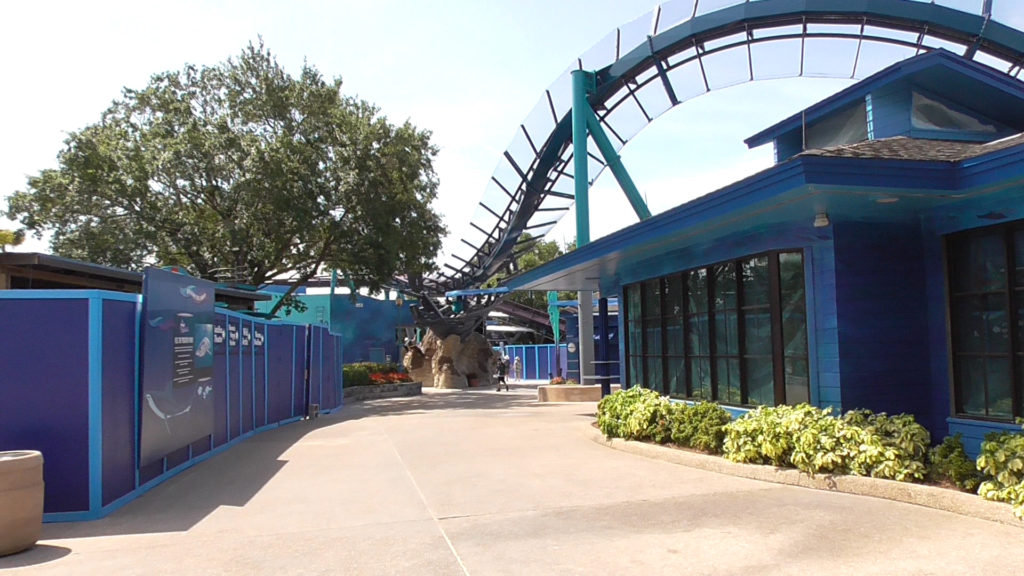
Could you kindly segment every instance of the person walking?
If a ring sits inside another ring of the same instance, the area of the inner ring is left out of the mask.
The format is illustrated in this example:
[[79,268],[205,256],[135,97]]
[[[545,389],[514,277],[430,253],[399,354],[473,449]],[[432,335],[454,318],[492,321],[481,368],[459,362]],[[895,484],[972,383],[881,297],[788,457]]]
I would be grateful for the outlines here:
[[508,367],[508,359],[505,355],[498,358],[497,373],[497,391],[501,391],[502,384],[506,385],[504,390],[508,391],[509,387],[506,378]]
[[513,377],[517,382],[523,380],[523,372],[522,374],[523,367],[521,357],[516,356],[513,363]]

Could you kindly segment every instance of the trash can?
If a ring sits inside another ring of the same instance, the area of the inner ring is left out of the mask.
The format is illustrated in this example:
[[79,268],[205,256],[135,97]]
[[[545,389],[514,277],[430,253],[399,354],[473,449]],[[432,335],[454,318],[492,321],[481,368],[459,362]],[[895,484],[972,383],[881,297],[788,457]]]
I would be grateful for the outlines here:
[[10,555],[33,547],[41,536],[44,495],[43,468],[43,457],[39,451],[0,451],[0,556]]

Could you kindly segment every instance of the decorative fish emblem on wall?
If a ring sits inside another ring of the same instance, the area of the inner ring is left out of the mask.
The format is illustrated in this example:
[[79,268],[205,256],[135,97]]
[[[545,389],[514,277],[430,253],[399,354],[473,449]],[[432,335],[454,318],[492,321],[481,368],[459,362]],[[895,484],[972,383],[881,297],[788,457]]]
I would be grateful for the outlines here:
[[190,285],[179,290],[182,296],[190,298],[196,303],[202,303],[207,297],[209,293],[203,292],[198,292],[195,285]]
[[147,321],[151,327],[166,331],[171,329],[176,326],[176,321],[172,318],[166,319],[162,316],[158,316]]

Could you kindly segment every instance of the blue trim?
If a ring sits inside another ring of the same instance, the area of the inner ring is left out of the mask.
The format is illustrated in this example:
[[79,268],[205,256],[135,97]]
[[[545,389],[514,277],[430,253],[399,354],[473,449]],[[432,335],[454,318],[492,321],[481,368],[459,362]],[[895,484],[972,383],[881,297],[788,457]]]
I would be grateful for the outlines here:
[[324,376],[323,363],[324,358],[323,349],[324,331],[320,329],[319,334],[320,338],[319,339],[319,392],[318,403],[322,405],[323,403],[323,380]]
[[450,297],[497,294],[504,294],[510,291],[507,287],[495,287],[497,288],[476,289],[458,290],[446,291],[445,296]]
[[225,441],[226,444],[231,441],[231,401],[230,397],[231,385],[231,368],[230,345],[230,327],[231,317],[225,318],[224,349],[225,377],[224,381],[225,389],[225,424],[226,428]]
[[141,397],[141,337],[142,309],[141,298],[135,309],[135,320],[134,327],[135,331],[134,368],[133,378],[134,382],[134,395],[133,399],[134,413],[134,427],[133,431],[134,437],[134,444],[133,465],[135,478],[133,487],[137,489],[140,484],[140,477],[139,464],[141,460],[141,407],[140,403]]
[[252,392],[251,396],[252,418],[253,419],[252,426],[254,431],[258,428],[257,421],[257,382],[255,368],[256,364],[255,343],[255,322],[249,321],[250,335],[250,341],[249,345],[250,349],[251,366],[250,373],[250,387]]
[[98,299],[141,303],[141,295],[110,291],[89,289],[71,290],[55,290],[13,289],[0,291],[0,299],[23,299],[40,300],[63,299]]
[[242,387],[244,385],[243,378],[243,373],[242,366],[244,358],[242,352],[244,346],[242,333],[243,323],[242,317],[238,315],[238,344],[237,349],[239,365],[238,384],[239,389],[238,408],[239,438],[245,437],[246,433],[244,426],[244,411]]
[[264,323],[263,330],[263,345],[262,345],[264,364],[264,422],[269,423],[269,413],[270,400],[269,395],[269,349],[270,331]]
[[957,417],[946,417],[947,424],[954,424],[964,426],[970,426],[980,428],[986,428],[1003,431],[1012,432],[1022,432],[1022,426],[1014,423],[989,421]]
[[297,329],[293,328],[291,363],[291,395],[289,401],[290,411],[289,409],[290,416],[295,417],[295,392],[296,382],[295,378],[296,370],[297,335]]
[[102,392],[103,376],[103,300],[97,295],[89,299],[88,383],[89,443],[89,511],[98,511],[102,506],[103,440],[103,396]]
[[817,331],[815,297],[815,281],[813,255],[813,248],[807,247],[802,250],[804,269],[804,287],[805,291],[804,298],[807,344],[809,387],[809,400],[811,405],[820,407],[819,402],[819,383],[817,349]]

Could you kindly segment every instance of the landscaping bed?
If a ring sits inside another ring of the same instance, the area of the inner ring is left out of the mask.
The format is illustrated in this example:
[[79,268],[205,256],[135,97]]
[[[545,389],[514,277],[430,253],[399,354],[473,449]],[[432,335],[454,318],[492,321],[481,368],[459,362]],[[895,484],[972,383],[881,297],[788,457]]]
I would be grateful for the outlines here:
[[[716,403],[700,402],[695,404],[672,402],[652,390],[636,387],[610,395],[599,402],[596,426],[612,447],[630,446],[629,451],[645,451],[705,469],[776,482],[883,497],[958,512],[970,507],[973,515],[1024,526],[1018,519],[1024,518],[1024,435],[1016,433],[993,433],[987,437],[975,462],[968,458],[958,437],[947,437],[940,446],[930,447],[930,433],[909,415],[890,416],[857,409],[835,417],[829,409],[820,409],[804,404],[797,406],[760,407],[735,420]],[[676,450],[652,444],[670,445],[695,451]],[[976,492],[989,503],[968,492]]]
[[422,382],[414,382],[407,373],[401,372],[396,363],[381,363],[363,362],[343,365],[343,381],[344,399],[354,401],[394,397],[414,396],[422,394]]
[[384,398],[414,396],[422,394],[422,382],[403,382],[401,383],[391,383],[372,385],[348,387],[344,387],[344,400],[355,401]]

